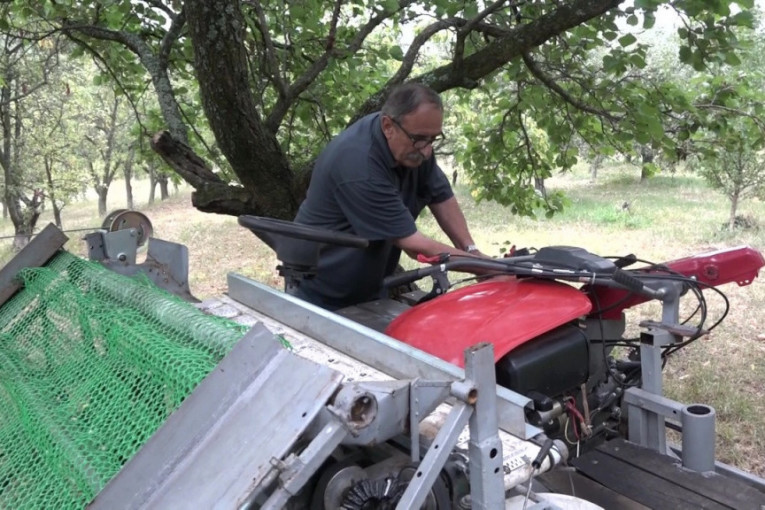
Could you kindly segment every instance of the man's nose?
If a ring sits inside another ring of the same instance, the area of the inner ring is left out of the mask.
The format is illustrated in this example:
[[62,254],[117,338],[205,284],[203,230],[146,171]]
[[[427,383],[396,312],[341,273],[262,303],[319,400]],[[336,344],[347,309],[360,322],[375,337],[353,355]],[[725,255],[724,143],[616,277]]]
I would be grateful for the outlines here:
[[419,151],[426,159],[430,157],[433,151],[433,148],[432,143],[419,150]]

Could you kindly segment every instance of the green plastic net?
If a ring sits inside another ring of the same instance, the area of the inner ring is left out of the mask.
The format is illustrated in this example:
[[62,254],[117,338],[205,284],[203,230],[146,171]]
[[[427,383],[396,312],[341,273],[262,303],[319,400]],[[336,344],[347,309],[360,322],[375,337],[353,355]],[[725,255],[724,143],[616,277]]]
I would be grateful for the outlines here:
[[0,309],[0,509],[36,508],[84,508],[161,425],[242,336],[246,328],[228,320],[206,315],[193,306],[157,288],[147,281],[126,277],[62,251],[43,268],[23,269],[19,276],[25,287]]

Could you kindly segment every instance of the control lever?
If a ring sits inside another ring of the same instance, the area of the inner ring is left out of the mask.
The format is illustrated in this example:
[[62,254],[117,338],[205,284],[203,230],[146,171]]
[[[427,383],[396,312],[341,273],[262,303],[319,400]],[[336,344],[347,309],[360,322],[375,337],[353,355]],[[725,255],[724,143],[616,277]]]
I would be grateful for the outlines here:
[[648,295],[656,299],[661,299],[665,293],[663,290],[657,290],[647,286],[643,282],[626,271],[618,268],[612,275],[613,280],[621,285],[634,292]]

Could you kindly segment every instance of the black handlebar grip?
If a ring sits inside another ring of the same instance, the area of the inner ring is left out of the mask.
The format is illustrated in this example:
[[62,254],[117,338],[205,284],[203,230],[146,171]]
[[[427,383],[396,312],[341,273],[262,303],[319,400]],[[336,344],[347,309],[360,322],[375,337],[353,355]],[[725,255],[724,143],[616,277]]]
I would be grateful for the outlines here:
[[642,292],[644,289],[644,284],[637,278],[633,276],[629,273],[618,268],[613,274],[613,279],[614,281],[635,292]]
[[617,259],[613,262],[617,267],[621,269],[637,262],[637,257],[633,254],[628,254],[628,255],[621,257]]
[[427,275],[427,269],[431,268],[420,268],[417,269],[406,271],[386,277],[383,281],[383,288],[393,288],[413,282]]

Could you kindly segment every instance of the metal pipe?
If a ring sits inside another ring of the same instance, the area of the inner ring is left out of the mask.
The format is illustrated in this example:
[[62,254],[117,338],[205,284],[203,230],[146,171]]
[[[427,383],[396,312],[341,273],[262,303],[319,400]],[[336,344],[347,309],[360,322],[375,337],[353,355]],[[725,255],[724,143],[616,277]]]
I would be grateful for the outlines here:
[[715,411],[712,407],[701,404],[692,404],[684,407],[681,411],[681,421],[683,433],[682,438],[682,463],[685,468],[700,472],[714,471],[715,467]]

